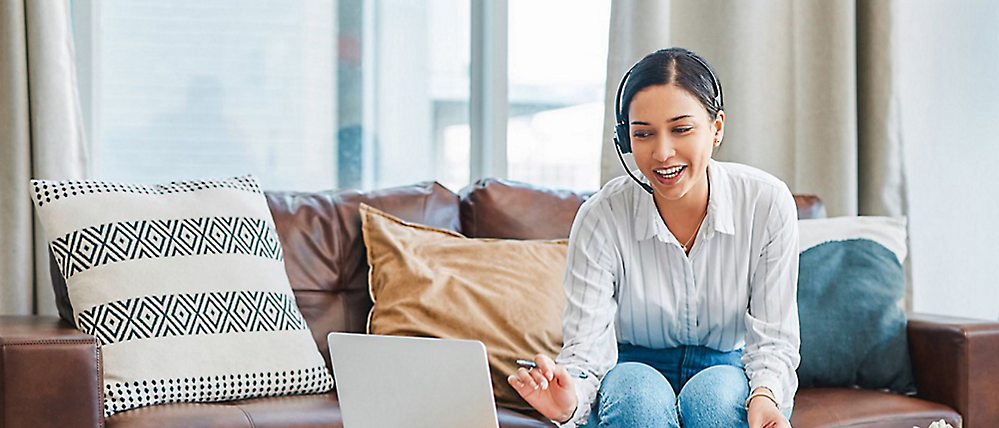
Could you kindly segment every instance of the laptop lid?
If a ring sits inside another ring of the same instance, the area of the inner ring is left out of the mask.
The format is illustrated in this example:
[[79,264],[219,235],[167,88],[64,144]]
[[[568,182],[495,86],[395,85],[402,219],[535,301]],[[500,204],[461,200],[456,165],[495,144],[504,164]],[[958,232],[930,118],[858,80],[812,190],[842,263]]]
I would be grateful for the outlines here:
[[484,344],[477,341],[355,334],[333,332],[328,335],[333,371],[344,428],[378,428],[395,427],[418,428],[499,428],[492,393],[491,381]]

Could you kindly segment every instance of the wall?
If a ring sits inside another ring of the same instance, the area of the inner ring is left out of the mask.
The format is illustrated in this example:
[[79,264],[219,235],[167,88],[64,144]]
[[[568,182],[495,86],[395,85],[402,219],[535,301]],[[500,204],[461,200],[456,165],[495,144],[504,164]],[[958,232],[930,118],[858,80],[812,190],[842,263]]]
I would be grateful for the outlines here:
[[999,224],[995,216],[999,211],[999,78],[999,7],[999,3],[985,0],[955,2],[940,0],[908,0],[898,2],[898,42],[901,113],[910,213],[910,255],[912,263],[913,310],[923,312],[991,319],[999,317]]

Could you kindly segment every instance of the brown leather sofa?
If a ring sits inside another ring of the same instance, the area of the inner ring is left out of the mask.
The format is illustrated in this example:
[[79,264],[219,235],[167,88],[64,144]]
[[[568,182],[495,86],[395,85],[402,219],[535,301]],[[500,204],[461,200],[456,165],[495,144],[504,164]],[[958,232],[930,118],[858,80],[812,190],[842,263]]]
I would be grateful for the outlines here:
[[[285,252],[286,268],[298,302],[321,352],[328,359],[326,336],[329,331],[363,332],[371,304],[367,283],[367,270],[357,205],[363,202],[410,221],[461,232],[467,236],[519,239],[564,238],[585,195],[487,179],[455,194],[434,182],[370,192],[336,191],[310,193],[274,192],[266,193]],[[94,338],[79,332],[58,317],[0,317],[0,428],[19,427],[95,428],[182,427],[228,428],[241,427],[342,427],[336,393],[203,404],[175,404],[145,407],[118,414],[105,420],[102,416],[101,354]],[[965,319],[912,315],[908,325],[910,349],[919,394],[915,398],[871,390],[835,388],[799,390],[791,423],[797,428],[842,427],[926,427],[930,421],[944,419],[956,427],[987,428],[999,426],[999,323]],[[501,427],[551,427],[550,423],[535,415],[499,409]],[[800,217],[824,216],[820,201],[810,197],[797,197]],[[61,314],[69,309],[61,299]]]

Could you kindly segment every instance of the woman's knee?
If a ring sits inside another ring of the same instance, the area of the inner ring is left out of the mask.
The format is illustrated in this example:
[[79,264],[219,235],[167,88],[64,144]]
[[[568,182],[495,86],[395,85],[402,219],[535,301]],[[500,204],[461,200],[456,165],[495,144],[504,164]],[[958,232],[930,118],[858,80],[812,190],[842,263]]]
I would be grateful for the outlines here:
[[659,372],[650,366],[642,363],[629,362],[619,364],[607,373],[601,383],[600,393],[605,397],[614,396],[621,399],[632,400],[652,400],[658,403],[673,403],[676,399],[670,384]]
[[598,413],[601,426],[616,426],[627,427],[644,425],[670,427],[677,427],[676,398],[668,381],[657,371],[648,365],[630,362],[617,365],[602,379],[598,400]]
[[749,392],[748,380],[743,369],[739,367],[723,365],[710,367],[701,371],[690,379],[684,386],[679,395],[678,401],[682,420],[686,426],[693,427],[710,426],[719,427],[744,425],[746,418],[744,404]]

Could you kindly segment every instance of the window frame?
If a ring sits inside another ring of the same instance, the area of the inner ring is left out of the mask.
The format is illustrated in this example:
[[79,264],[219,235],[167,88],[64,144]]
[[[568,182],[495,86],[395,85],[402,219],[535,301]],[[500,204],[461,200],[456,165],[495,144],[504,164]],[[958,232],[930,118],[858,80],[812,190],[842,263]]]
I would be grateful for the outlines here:
[[469,125],[470,129],[470,183],[489,177],[505,179],[508,173],[507,156],[508,94],[508,0],[471,0],[471,52]]
[[[470,130],[469,185],[485,177],[502,178],[508,177],[507,150],[508,102],[508,0],[469,0],[471,8],[470,50],[469,126]],[[99,64],[101,57],[100,37],[95,36],[94,31],[101,28],[101,2],[97,0],[70,0],[76,45],[76,55],[87,60],[77,61],[78,89],[87,139],[93,148],[101,137],[101,104],[95,95],[99,90]],[[361,188],[372,188],[376,182],[374,133],[366,132],[362,134],[361,177]],[[375,79],[362,79],[362,128],[374,129],[375,105],[372,101],[376,90]],[[375,21],[378,7],[376,0],[362,0],[364,39],[373,40],[377,35]],[[376,43],[362,43],[362,67],[374,69]],[[91,156],[91,162],[100,162],[99,157]]]

